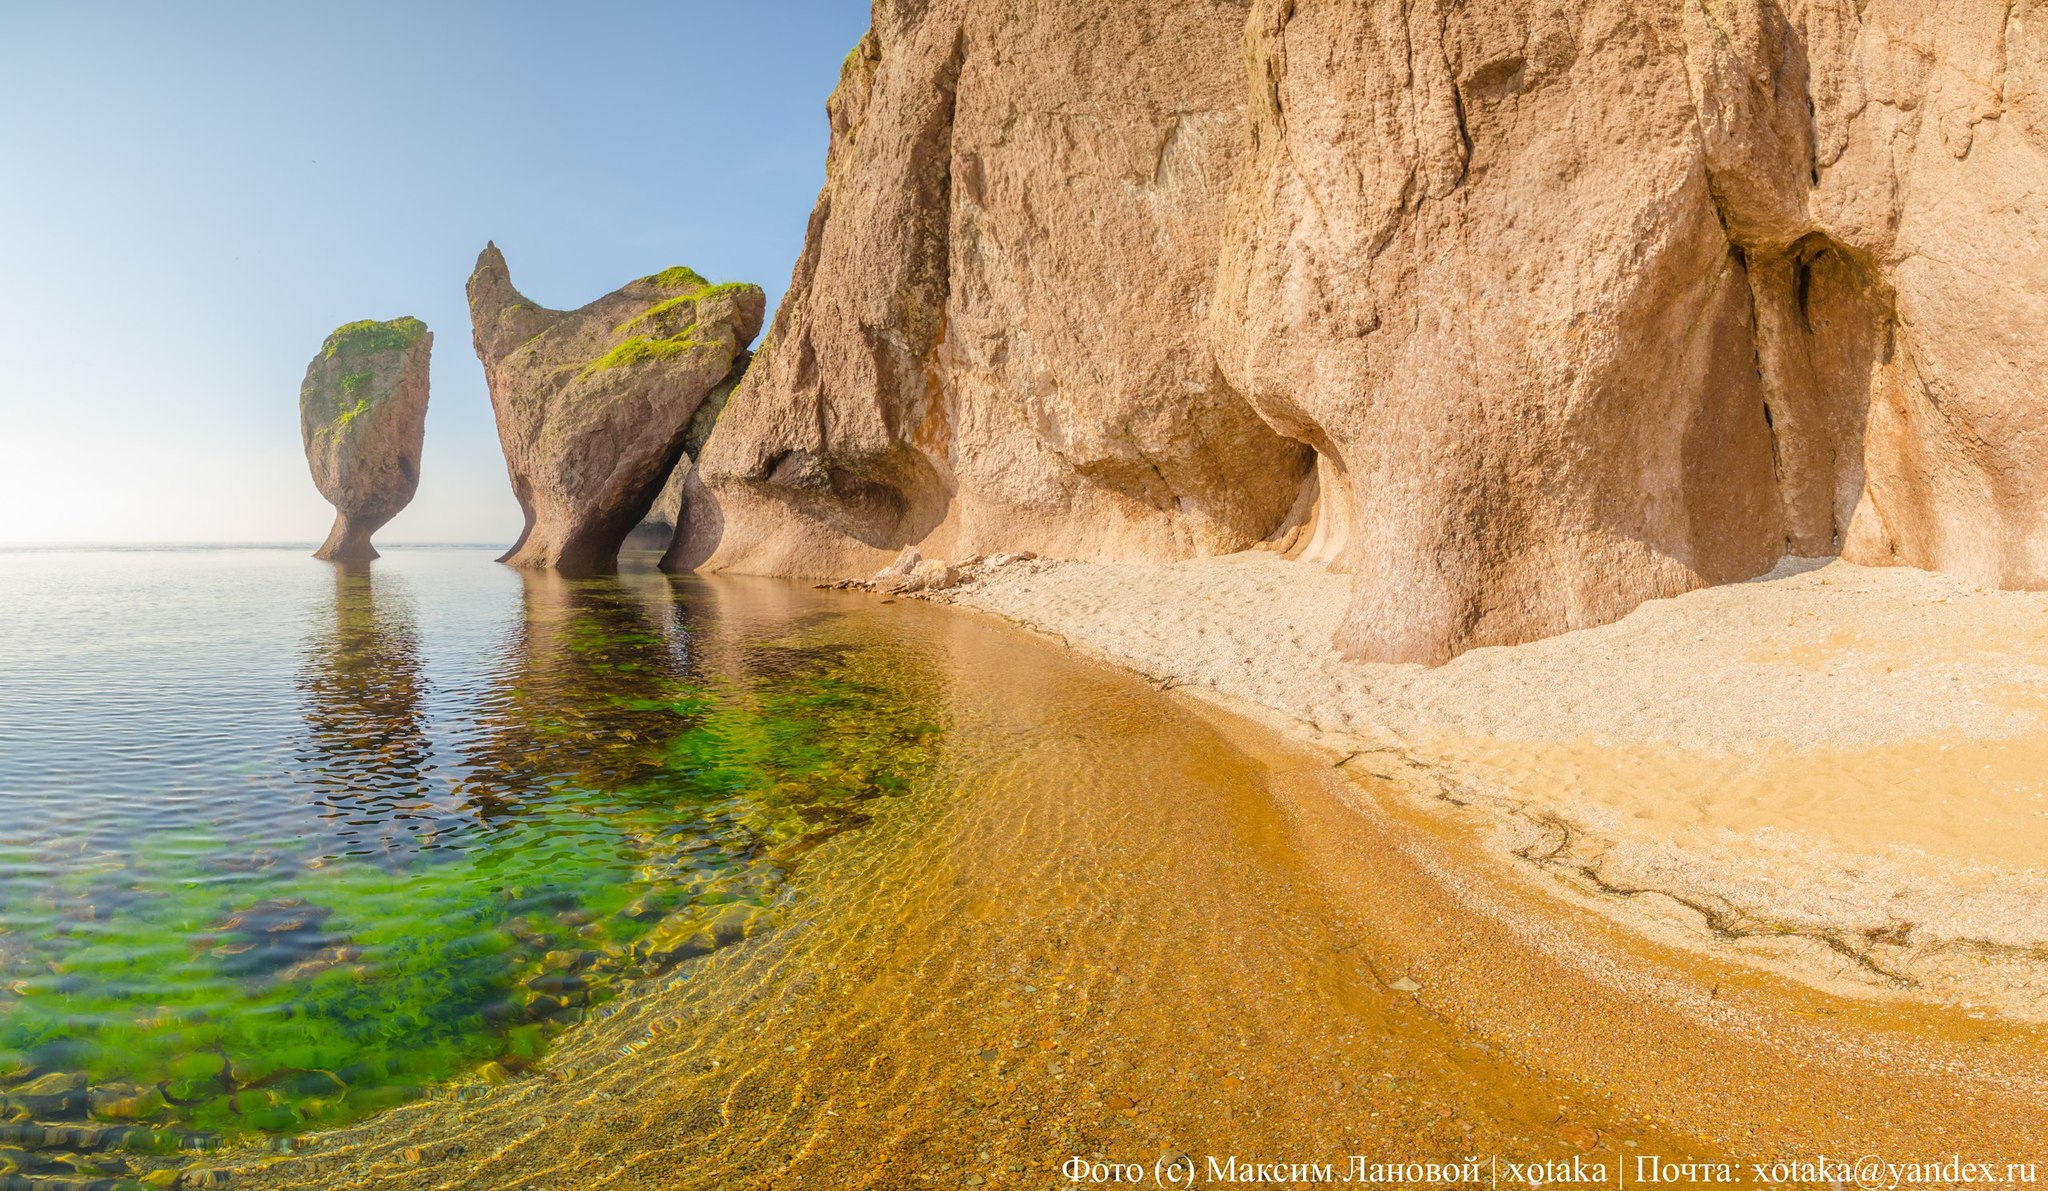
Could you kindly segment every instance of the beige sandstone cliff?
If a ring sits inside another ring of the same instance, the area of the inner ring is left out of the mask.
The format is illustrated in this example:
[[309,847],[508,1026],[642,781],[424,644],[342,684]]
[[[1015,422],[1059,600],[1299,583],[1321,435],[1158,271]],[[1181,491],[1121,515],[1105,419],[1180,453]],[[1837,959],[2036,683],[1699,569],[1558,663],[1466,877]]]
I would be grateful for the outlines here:
[[752,352],[742,351],[736,359],[730,372],[704,399],[692,416],[684,438],[683,452],[640,524],[633,530],[626,543],[627,548],[668,551],[674,543],[678,528],[685,523],[683,511],[691,479],[704,445],[731,395],[743,378],[752,358]]
[[1233,2],[1112,5],[962,3],[876,4],[873,31],[848,57],[830,111],[828,173],[788,295],[754,365],[699,462],[710,499],[695,499],[679,563],[821,576],[872,572],[909,542],[951,556],[1019,544],[1066,557],[1165,559],[1242,549],[1268,534],[1293,505],[1308,467],[1307,449],[1276,434],[1221,380],[1207,347],[1207,315],[1225,203],[1244,139],[1244,90],[1235,73],[1245,11]]
[[760,288],[745,284],[713,285],[687,268],[676,267],[635,281],[575,311],[546,310],[514,289],[501,251],[489,244],[467,285],[476,352],[483,363],[512,486],[526,519],[521,536],[501,562],[584,573],[613,567],[623,540],[643,519],[686,450],[692,419],[706,399],[746,360],[746,348],[760,330],[766,300]]
[[1761,573],[1787,552],[1937,568],[1989,586],[2048,587],[2048,97],[2048,4],[2038,0],[1579,0],[1258,0],[1250,5],[1157,0],[1118,6],[876,3],[873,32],[849,58],[832,104],[829,172],[785,309],[705,454],[678,561],[803,575],[866,572],[908,543],[940,556],[1011,548],[1102,560],[1164,559],[1235,550],[1265,539],[1350,574],[1353,598],[1336,642],[1352,658],[1438,663],[1474,646],[1517,642],[1613,620],[1644,600]]

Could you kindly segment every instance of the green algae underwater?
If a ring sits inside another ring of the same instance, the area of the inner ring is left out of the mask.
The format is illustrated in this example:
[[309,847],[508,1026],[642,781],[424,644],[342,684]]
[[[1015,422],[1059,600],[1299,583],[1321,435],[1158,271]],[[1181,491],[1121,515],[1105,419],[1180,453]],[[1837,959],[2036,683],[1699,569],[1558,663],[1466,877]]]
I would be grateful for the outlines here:
[[[131,1179],[149,1175],[152,1155],[348,1123],[455,1079],[499,1082],[534,1066],[559,1031],[606,1006],[624,984],[775,926],[789,870],[816,842],[864,822],[863,803],[904,790],[928,773],[944,726],[929,671],[912,652],[814,611],[721,616],[711,595],[652,573],[591,580],[508,574],[474,551],[400,551],[376,570],[332,568],[274,552],[20,556],[0,590],[0,611],[57,622],[15,637],[0,686],[0,773],[15,813],[0,834],[0,1175]],[[79,647],[71,621],[98,618],[97,647]],[[60,590],[66,611],[38,598]]]

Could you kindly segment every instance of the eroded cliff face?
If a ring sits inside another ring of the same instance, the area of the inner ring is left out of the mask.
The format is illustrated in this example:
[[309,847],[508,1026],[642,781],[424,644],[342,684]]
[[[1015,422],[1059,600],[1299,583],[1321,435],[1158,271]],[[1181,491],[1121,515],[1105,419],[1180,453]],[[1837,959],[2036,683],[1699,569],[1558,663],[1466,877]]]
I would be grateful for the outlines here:
[[721,413],[744,376],[753,356],[749,350],[739,354],[727,375],[704,399],[692,416],[685,434],[682,454],[640,523],[627,538],[626,547],[663,551],[665,561],[685,523],[684,508],[697,460]]
[[2037,587],[2046,580],[2037,477],[2044,460],[2044,357],[2043,146],[2033,113],[2043,21],[2008,3],[1715,2],[1402,4],[1259,0],[1248,29],[1252,143],[1222,251],[1215,330],[1223,371],[1273,425],[1315,444],[1326,461],[1326,502],[1349,502],[1348,532],[1324,547],[1357,578],[1340,648],[1359,659],[1440,662],[1471,646],[1512,643],[1614,619],[1645,599],[1760,573],[1786,552],[1938,567],[1987,583]]
[[[2048,587],[2048,307],[2048,8],[2035,0],[1962,0],[1941,4],[1834,2],[1734,14],[1716,26],[1697,18],[1686,29],[1691,60],[1748,79],[1806,70],[1811,158],[1790,151],[1760,152],[1746,136],[1726,137],[1708,163],[1717,178],[1739,170],[1772,180],[1784,198],[1782,223],[1736,201],[1728,203],[1731,234],[1760,265],[1750,272],[1760,309],[1785,313],[1759,340],[1762,359],[1782,369],[1773,408],[1805,408],[1821,421],[1815,433],[1793,444],[1807,470],[1787,469],[1787,497],[1800,553],[1825,553],[1824,516],[1833,497],[1835,542],[1852,562],[1906,564],[1955,573],[1987,586]],[[1778,114],[1778,124],[1798,127],[1796,109]]]
[[417,489],[429,393],[432,335],[419,319],[405,317],[388,321],[364,320],[346,324],[329,335],[307,368],[299,397],[303,444],[316,487],[337,510],[335,523],[314,557],[345,562],[362,562],[379,558],[371,536],[409,504]]
[[624,539],[643,519],[686,450],[692,421],[700,406],[746,359],[746,348],[760,330],[766,300],[759,287],[738,283],[714,285],[685,267],[675,267],[634,281],[572,312],[542,308],[514,288],[502,252],[488,245],[467,285],[475,347],[485,371],[512,487],[526,518],[521,536],[501,562],[587,573],[613,567]]
[[814,575],[868,573],[911,543],[943,557],[1004,548],[1088,558],[1173,558],[1245,548],[1270,533],[1297,499],[1309,453],[1270,429],[1220,378],[1208,351],[1207,313],[1225,200],[1243,140],[1243,87],[1236,72],[1245,8],[1222,0],[1108,6],[941,1],[876,4],[873,31],[848,58],[832,105],[828,175],[789,294],[754,365],[699,462],[708,497],[695,499],[680,563]]
[[1243,5],[1147,0],[1106,15],[1059,3],[1019,11],[963,2],[876,6],[875,32],[849,60],[834,104],[830,177],[772,343],[704,455],[714,517],[691,526],[689,560],[748,569],[850,574],[906,542],[938,554],[1010,548],[1096,558],[1184,557],[1268,541],[1353,575],[1353,604],[1336,644],[1351,658],[1425,663],[1616,619],[1644,600],[1762,573],[1788,552],[1938,568],[1993,586],[2048,587],[2048,234],[2048,0],[1679,0],[1259,0]]

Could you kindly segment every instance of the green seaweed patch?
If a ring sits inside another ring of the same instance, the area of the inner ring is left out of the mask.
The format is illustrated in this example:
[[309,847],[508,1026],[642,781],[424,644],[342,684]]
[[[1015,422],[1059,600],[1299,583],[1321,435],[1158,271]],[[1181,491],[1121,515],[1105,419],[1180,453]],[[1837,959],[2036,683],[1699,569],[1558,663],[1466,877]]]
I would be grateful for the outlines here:
[[[325,840],[251,870],[242,847],[201,833],[143,837],[118,866],[69,871],[48,882],[26,847],[0,840],[0,902],[54,919],[62,906],[109,908],[90,935],[48,930],[11,937],[0,970],[13,995],[0,1019],[0,1080],[33,1052],[92,1082],[138,1088],[128,1147],[174,1149],[183,1137],[226,1138],[341,1126],[455,1080],[501,1080],[542,1060],[552,1039],[639,979],[774,926],[790,896],[785,877],[813,845],[866,821],[874,800],[913,789],[934,772],[945,728],[935,685],[915,655],[784,638],[755,646],[744,676],[714,678],[673,668],[668,637],[631,618],[602,584],[579,585],[588,600],[562,629],[564,666],[507,691],[470,758],[470,793],[494,809],[452,848],[330,855]],[[390,754],[375,745],[360,753],[364,772],[390,773]]]
[[345,324],[334,331],[325,341],[323,352],[325,358],[331,359],[344,352],[352,354],[388,350],[401,350],[415,345],[427,332],[427,326],[419,319],[410,316],[388,321],[361,320]]
[[707,279],[692,269],[685,266],[674,266],[641,279],[645,282],[665,288],[704,288],[710,285]]

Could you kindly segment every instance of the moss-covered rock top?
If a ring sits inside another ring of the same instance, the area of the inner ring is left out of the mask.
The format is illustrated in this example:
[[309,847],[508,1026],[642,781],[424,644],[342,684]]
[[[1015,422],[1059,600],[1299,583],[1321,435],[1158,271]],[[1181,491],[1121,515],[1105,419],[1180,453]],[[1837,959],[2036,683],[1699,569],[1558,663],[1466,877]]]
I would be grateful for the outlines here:
[[428,331],[427,325],[415,317],[406,316],[392,320],[359,320],[344,324],[329,335],[323,346],[324,357],[331,359],[341,354],[358,355],[379,350],[400,350],[414,346]]
[[699,289],[708,287],[712,284],[700,274],[686,266],[673,266],[641,279],[645,282],[665,288],[680,288]]
[[620,343],[586,367],[583,372],[588,374],[631,365],[647,360],[670,358],[684,352],[701,349],[720,350],[729,349],[729,344],[722,344],[714,339],[700,339],[695,336],[696,325],[692,324],[688,331],[668,337],[635,336]]
[[[722,351],[729,359],[736,348],[746,347],[728,328],[734,320],[736,307],[749,302],[766,303],[759,287],[749,283],[731,282],[712,285],[687,267],[678,266],[640,280],[667,288],[685,288],[685,292],[654,304],[613,327],[612,333],[626,336],[581,369],[582,377],[647,361],[671,358],[681,353],[701,349]],[[672,280],[686,276],[690,281]]]
[[328,335],[308,365],[299,396],[302,438],[313,479],[324,496],[337,507],[337,522],[318,556],[349,559],[376,558],[369,535],[407,505],[416,489],[428,390],[432,336],[423,321],[410,316],[389,320],[362,319],[344,324]]

